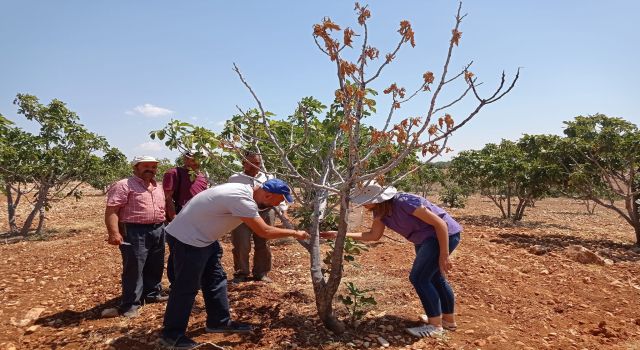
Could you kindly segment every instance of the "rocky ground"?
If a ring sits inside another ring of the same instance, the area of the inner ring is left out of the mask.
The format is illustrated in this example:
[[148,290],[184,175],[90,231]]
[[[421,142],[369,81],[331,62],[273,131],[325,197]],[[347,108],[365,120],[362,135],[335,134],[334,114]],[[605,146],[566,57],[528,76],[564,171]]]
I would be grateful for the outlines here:
[[[607,210],[597,208],[596,215],[589,215],[580,203],[566,199],[544,199],[527,211],[523,224],[513,225],[498,219],[498,211],[488,200],[472,196],[466,208],[450,211],[465,226],[462,242],[456,253],[450,279],[458,298],[458,330],[438,339],[416,339],[403,332],[405,327],[418,325],[423,311],[407,277],[413,258],[413,247],[391,231],[356,260],[360,266],[346,266],[344,281],[351,281],[361,288],[372,289],[378,304],[367,313],[358,327],[338,336],[326,331],[317,319],[309,275],[307,252],[297,243],[285,240],[272,243],[274,258],[273,283],[249,282],[230,287],[229,296],[235,318],[255,325],[259,329],[250,336],[204,334],[204,312],[202,299],[198,297],[189,328],[189,337],[233,349],[320,349],[381,348],[378,337],[384,338],[392,349],[640,349],[640,251],[632,245],[634,236],[630,226]],[[158,304],[146,305],[138,318],[102,318],[101,311],[117,305],[119,293],[120,256],[117,249],[106,244],[102,220],[104,197],[95,192],[79,201],[69,200],[52,207],[47,224],[48,235],[38,239],[0,245],[0,349],[154,349],[165,306]],[[228,273],[232,264],[229,240],[222,243],[226,250],[224,261]],[[336,302],[339,315],[346,318],[346,311]],[[0,230],[6,232],[6,219],[3,215]],[[214,345],[205,345],[201,349],[213,349]]]

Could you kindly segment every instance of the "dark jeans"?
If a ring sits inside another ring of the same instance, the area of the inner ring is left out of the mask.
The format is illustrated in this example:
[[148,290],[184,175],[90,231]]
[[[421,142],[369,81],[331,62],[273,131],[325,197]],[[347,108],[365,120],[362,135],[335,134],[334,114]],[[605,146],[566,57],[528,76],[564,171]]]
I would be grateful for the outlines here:
[[[249,265],[251,246],[251,242],[253,239],[254,251],[252,273],[254,277],[259,278],[267,275],[270,271],[272,267],[272,254],[267,240],[254,233],[244,222],[231,232],[232,243],[233,247],[232,251],[234,263],[234,276],[239,277],[248,277],[250,270]],[[259,214],[268,225],[272,225],[275,220],[275,213],[273,208],[268,210],[262,211]]]
[[[437,238],[431,238],[426,240],[421,244],[415,245],[416,256],[410,274],[409,278],[417,293],[428,317],[436,317],[444,313],[450,314],[454,312],[455,299],[453,291],[450,285],[440,271],[439,262],[439,244]],[[460,232],[449,236],[449,252],[451,253],[458,245],[460,241]]]
[[185,334],[194,301],[199,289],[202,290],[207,315],[206,326],[213,328],[225,325],[230,321],[230,316],[227,292],[227,281],[226,274],[221,264],[221,258],[223,253],[221,245],[217,241],[205,247],[197,247],[185,244],[167,233],[167,240],[173,256],[174,281],[170,293],[165,313],[162,333],[163,337],[176,340]]
[[161,289],[161,280],[164,269],[165,241],[163,224],[124,224],[124,241],[132,245],[119,245],[123,262],[122,283],[122,294],[121,303],[119,307],[122,312],[126,311],[133,307],[139,307],[145,298],[160,296]]

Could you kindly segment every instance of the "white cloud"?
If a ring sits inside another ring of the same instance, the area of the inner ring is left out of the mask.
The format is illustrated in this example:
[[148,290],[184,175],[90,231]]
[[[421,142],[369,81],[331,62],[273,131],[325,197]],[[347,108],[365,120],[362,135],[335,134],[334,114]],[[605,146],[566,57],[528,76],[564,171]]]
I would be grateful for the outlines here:
[[147,103],[146,104],[140,105],[135,107],[131,110],[124,112],[128,115],[141,115],[145,117],[153,118],[162,117],[168,116],[174,113],[174,111]]
[[160,143],[158,142],[150,141],[141,144],[136,147],[139,150],[147,152],[158,152],[163,150],[164,146]]

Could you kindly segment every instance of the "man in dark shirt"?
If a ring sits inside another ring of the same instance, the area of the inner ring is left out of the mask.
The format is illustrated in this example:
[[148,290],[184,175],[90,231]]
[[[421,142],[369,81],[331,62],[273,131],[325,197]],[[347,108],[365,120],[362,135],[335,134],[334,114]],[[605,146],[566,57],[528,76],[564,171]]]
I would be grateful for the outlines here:
[[[183,166],[171,168],[165,172],[162,183],[165,195],[166,203],[166,221],[171,222],[180,211],[185,204],[198,193],[208,188],[208,182],[205,176],[199,170],[199,165],[195,157],[195,152],[190,151],[183,154]],[[174,279],[174,275],[171,250],[169,250],[169,256],[167,266],[167,277],[171,285]]]

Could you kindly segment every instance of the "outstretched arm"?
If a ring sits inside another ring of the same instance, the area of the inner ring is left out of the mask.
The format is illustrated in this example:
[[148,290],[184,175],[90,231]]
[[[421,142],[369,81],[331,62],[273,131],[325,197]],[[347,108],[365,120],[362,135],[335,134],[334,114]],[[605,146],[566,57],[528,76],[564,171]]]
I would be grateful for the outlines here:
[[[346,236],[353,239],[361,241],[378,241],[382,237],[385,227],[384,223],[378,219],[374,219],[371,229],[367,232],[347,232]],[[336,237],[338,232],[336,231],[325,231],[320,233],[321,238],[327,238],[331,239]]]
[[245,217],[241,217],[241,220],[254,232],[259,236],[265,239],[272,239],[291,236],[299,240],[305,240],[309,238],[309,234],[305,231],[281,228],[271,226],[266,223],[260,216],[251,218]]

